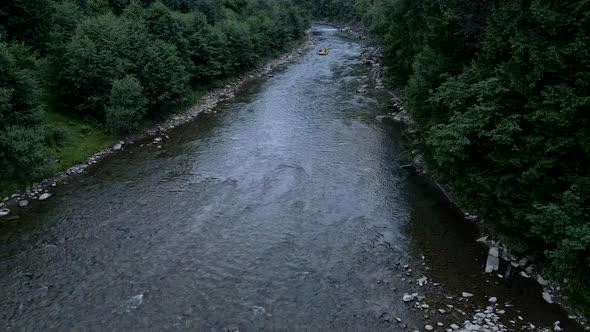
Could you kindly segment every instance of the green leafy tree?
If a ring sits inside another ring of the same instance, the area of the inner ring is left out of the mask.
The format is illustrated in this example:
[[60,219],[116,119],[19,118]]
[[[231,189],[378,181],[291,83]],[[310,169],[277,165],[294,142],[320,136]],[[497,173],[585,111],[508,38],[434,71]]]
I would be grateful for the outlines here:
[[143,93],[143,89],[139,81],[134,76],[127,76],[122,79],[115,80],[112,85],[110,97],[110,102],[106,109],[106,126],[116,133],[130,133],[137,129],[145,113],[146,107],[146,99]]
[[0,172],[0,179],[16,178],[21,179],[40,174],[46,161],[48,152],[44,144],[43,128],[39,125],[41,107],[38,98],[37,82],[30,67],[31,55],[23,50],[21,45],[14,45],[12,49],[17,50],[16,55],[11,53],[6,44],[0,42],[0,168],[4,171]]

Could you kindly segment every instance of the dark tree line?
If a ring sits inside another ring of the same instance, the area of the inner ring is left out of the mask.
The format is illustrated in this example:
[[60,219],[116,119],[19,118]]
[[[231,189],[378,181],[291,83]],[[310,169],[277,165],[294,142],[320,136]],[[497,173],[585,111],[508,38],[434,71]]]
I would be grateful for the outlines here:
[[383,56],[390,85],[403,90],[406,105],[419,127],[419,145],[436,172],[449,183],[464,205],[477,211],[496,227],[516,248],[525,252],[542,252],[556,277],[577,275],[585,290],[573,294],[580,300],[590,303],[588,272],[590,263],[590,126],[590,1],[494,0],[476,1],[456,0],[314,0],[317,15],[338,20],[361,20],[372,33],[380,38],[384,48]]
[[49,171],[46,166],[50,156],[48,149],[60,137],[44,126],[43,110],[49,110],[88,120],[88,124],[105,126],[117,135],[135,131],[145,117],[161,118],[185,105],[191,93],[218,80],[242,73],[261,63],[264,59],[277,54],[301,37],[310,21],[303,7],[290,0],[174,0],[152,1],[101,0],[6,0],[0,8],[0,179],[34,179]]

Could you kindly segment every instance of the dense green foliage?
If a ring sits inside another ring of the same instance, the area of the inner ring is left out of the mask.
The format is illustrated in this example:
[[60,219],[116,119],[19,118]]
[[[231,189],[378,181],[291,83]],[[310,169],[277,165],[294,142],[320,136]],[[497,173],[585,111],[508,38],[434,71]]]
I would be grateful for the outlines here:
[[[354,18],[362,21],[384,46],[383,57],[390,85],[403,90],[406,105],[417,124],[421,148],[430,163],[452,188],[466,206],[479,212],[513,243],[514,248],[529,252],[544,252],[549,268],[564,276],[577,271],[579,277],[587,282],[590,263],[590,63],[590,1],[499,0],[495,1],[437,0],[348,0],[315,1],[316,14],[334,19],[347,20]],[[338,12],[343,8],[349,8],[345,16]]]
[[[43,109],[83,120],[91,130],[86,130],[84,125],[77,126],[90,137],[100,137],[93,146],[101,147],[106,140],[95,132],[102,130],[116,134],[130,133],[137,129],[146,117],[158,119],[176,111],[188,102],[192,91],[200,91],[216,81],[242,73],[261,63],[264,59],[277,54],[301,37],[309,22],[307,14],[296,0],[165,0],[159,1],[95,0],[8,0],[0,9],[0,168],[0,182],[17,179],[33,180],[52,171],[48,161],[57,157],[65,142],[71,142],[66,133],[72,126],[61,127],[64,122],[58,117],[44,115]],[[61,168],[72,163],[59,160]],[[57,118],[61,120],[54,124],[50,121]]]

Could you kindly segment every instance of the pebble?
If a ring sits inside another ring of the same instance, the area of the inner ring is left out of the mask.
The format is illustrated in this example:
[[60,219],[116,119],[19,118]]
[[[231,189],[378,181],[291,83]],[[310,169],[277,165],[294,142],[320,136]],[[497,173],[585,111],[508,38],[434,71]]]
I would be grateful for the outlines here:
[[408,302],[412,301],[413,298],[412,295],[408,294],[404,294],[403,296],[403,300],[404,302]]
[[473,297],[473,294],[467,292],[463,292],[462,295],[462,297],[467,298]]
[[113,149],[114,151],[118,151],[122,149],[122,145],[123,144],[119,143],[115,145],[114,144]]
[[4,209],[0,210],[0,217],[2,217],[6,216],[10,214],[10,210],[8,209]]
[[29,205],[29,201],[27,200],[23,200],[19,201],[19,206],[22,207],[27,207]]
[[497,298],[495,297],[491,297],[487,300],[492,303],[496,303],[497,302]]
[[45,193],[41,195],[38,199],[40,201],[44,201],[50,198],[51,196],[52,198],[52,194],[48,193]]
[[434,330],[434,327],[431,325],[426,325],[424,326],[425,330],[430,331]]

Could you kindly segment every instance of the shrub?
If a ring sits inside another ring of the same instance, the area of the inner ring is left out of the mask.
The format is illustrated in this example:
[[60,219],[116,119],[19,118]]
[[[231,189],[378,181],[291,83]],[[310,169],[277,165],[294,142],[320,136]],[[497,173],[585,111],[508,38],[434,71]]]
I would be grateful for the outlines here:
[[110,103],[106,110],[106,123],[108,128],[115,133],[130,133],[137,129],[141,120],[145,113],[146,100],[143,94],[143,89],[139,81],[134,76],[126,76],[125,78],[113,81],[110,97]]

